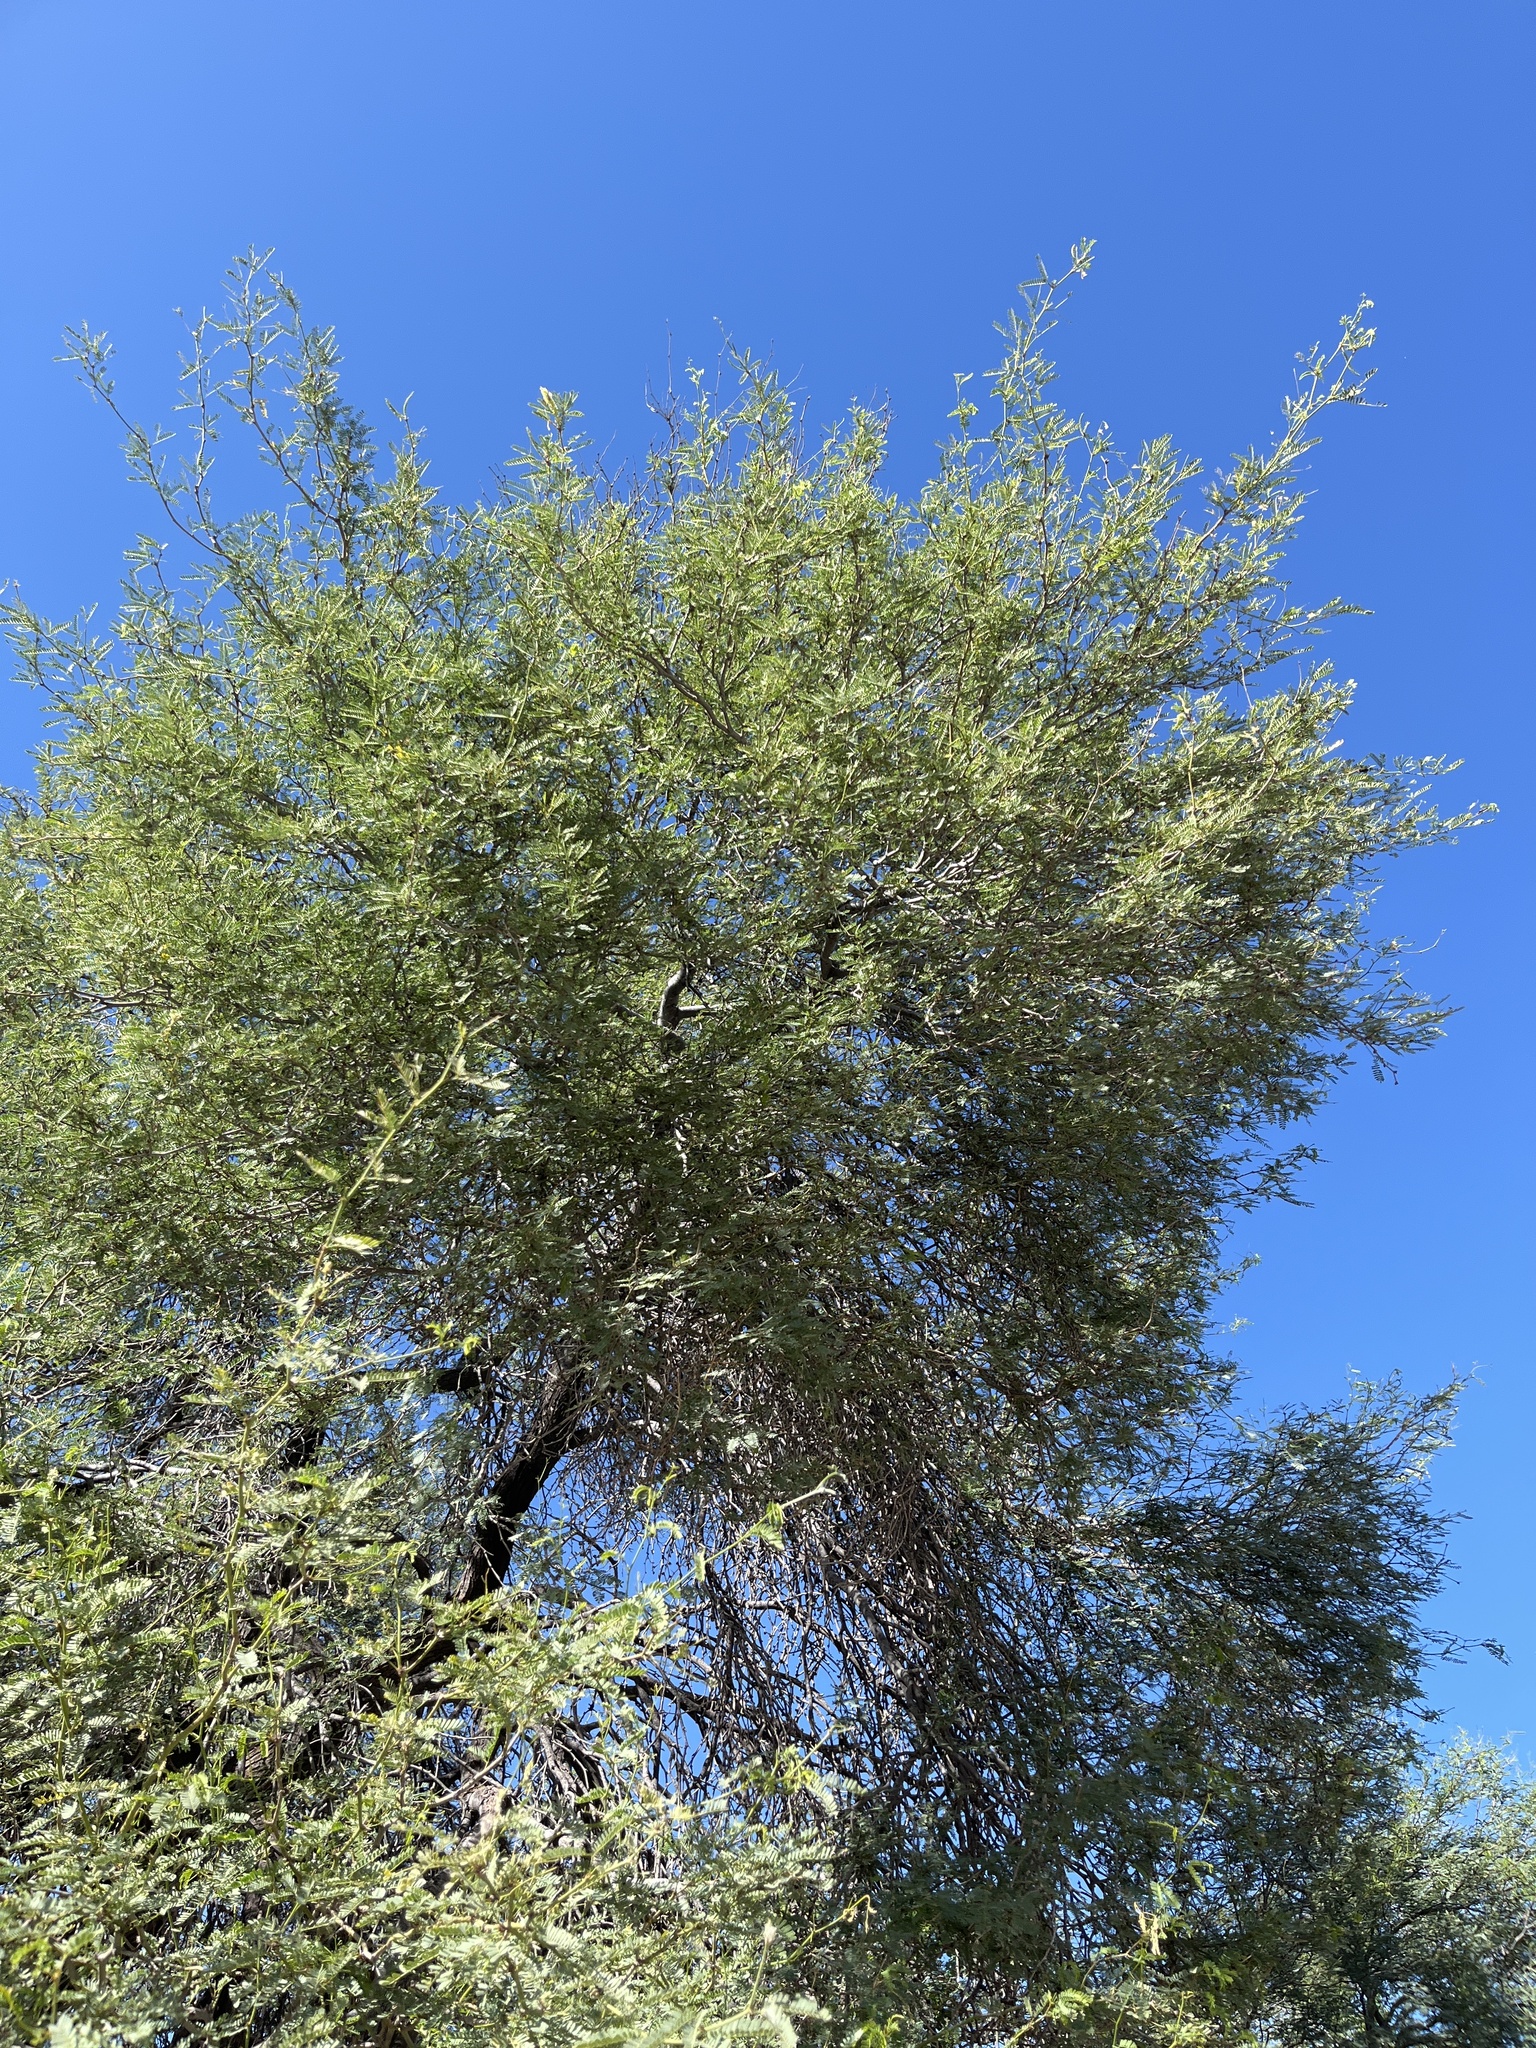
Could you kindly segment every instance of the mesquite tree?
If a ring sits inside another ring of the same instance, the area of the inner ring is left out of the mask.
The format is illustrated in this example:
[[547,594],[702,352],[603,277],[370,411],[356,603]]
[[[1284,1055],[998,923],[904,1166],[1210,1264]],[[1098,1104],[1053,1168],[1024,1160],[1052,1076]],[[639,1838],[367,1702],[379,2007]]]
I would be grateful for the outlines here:
[[[55,697],[59,732],[5,830],[3,1178],[11,1286],[7,1458],[47,1556],[68,1503],[103,1556],[122,1539],[123,1627],[175,1577],[145,1531],[172,1529],[186,1555],[245,1558],[206,1582],[199,1670],[149,1710],[102,1704],[112,1784],[201,1771],[231,1696],[209,1678],[283,1622],[317,1716],[284,1794],[334,1818],[380,1755],[411,1745],[422,1827],[514,1855],[497,1800],[633,1802],[635,1784],[717,1823],[716,1872],[777,1825],[809,1918],[794,1969],[824,2010],[989,2038],[1018,2024],[1090,2024],[1106,1956],[1184,1975],[1184,2014],[1253,2005],[1279,1909],[1363,1801],[1417,1685],[1419,1602],[1439,1570],[1421,1472],[1441,1411],[1368,1395],[1350,1411],[1246,1425],[1205,1333],[1228,1215],[1285,1187],[1303,1153],[1276,1145],[1354,1054],[1389,1062],[1438,1028],[1363,922],[1377,864],[1448,830],[1422,798],[1427,763],[1385,764],[1338,750],[1347,692],[1306,650],[1336,607],[1291,604],[1278,572],[1318,414],[1361,397],[1362,315],[1303,365],[1276,438],[1209,481],[1160,441],[1132,461],[1053,403],[1041,347],[1055,287],[1031,286],[983,405],[961,393],[934,480],[910,503],[881,484],[882,420],[861,411],[817,447],[778,382],[747,357],[667,398],[649,464],[615,482],[584,452],[570,396],[542,392],[533,436],[491,503],[443,507],[408,427],[384,464],[339,389],[337,349],[256,260],[191,338],[183,441],[123,424],[166,529],[139,546],[113,638],[9,612],[28,673]],[[594,1678],[613,1740],[551,1679],[521,1721],[475,1673],[533,1613],[558,1635],[598,1574],[670,1580],[667,1619]],[[325,2024],[441,2031],[477,2022],[462,1986],[433,2007],[426,1950]],[[235,1997],[241,1966],[206,1965],[211,1992],[176,1991],[187,2029],[314,2027],[299,1980]],[[220,432],[243,428],[281,487],[275,509],[224,520],[210,496]],[[174,1937],[190,1953],[216,1921],[273,1943],[280,1893],[233,1877]],[[748,1957],[718,2007],[750,2014],[791,1981]],[[364,1628],[337,1502],[382,1559]],[[688,1828],[670,1822],[624,1868],[672,1870]],[[82,374],[115,407],[106,342],[78,335]],[[19,1683],[46,1653],[36,1628],[6,1666]]]
[[1269,2016],[1271,2037],[1288,2048],[1474,2048],[1528,2042],[1536,2031],[1536,1786],[1513,1775],[1497,1752],[1462,1740],[1423,1769],[1408,1773],[1344,1830],[1327,1865],[1316,1871],[1274,1979]]

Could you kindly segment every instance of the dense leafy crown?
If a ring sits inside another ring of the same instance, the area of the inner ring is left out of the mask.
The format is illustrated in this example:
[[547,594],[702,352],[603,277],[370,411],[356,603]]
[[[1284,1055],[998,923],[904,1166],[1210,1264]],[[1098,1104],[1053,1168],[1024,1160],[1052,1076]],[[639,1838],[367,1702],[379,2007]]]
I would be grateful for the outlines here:
[[[1414,1609],[1439,1569],[1421,1478],[1439,1412],[1368,1397],[1347,1413],[1243,1426],[1204,1339],[1226,1214],[1286,1184],[1299,1156],[1272,1147],[1355,1051],[1389,1061],[1437,1029],[1362,923],[1379,859],[1440,836],[1422,771],[1341,754],[1332,735],[1348,695],[1321,666],[1266,684],[1339,607],[1294,607],[1277,575],[1318,413],[1360,397],[1361,316],[1303,366],[1278,439],[1192,495],[1196,470],[1158,442],[1131,463],[1053,404],[1039,346],[1054,288],[1030,288],[983,412],[962,392],[935,480],[909,505],[881,486],[882,421],[862,412],[817,448],[775,378],[742,357],[725,392],[694,377],[642,476],[614,484],[584,454],[570,397],[543,392],[534,436],[493,503],[445,510],[407,429],[384,472],[338,388],[336,346],[258,262],[236,272],[228,316],[199,325],[186,378],[192,452],[132,428],[129,455],[176,529],[139,547],[114,641],[9,613],[31,674],[56,694],[63,728],[5,831],[3,1173],[12,1290],[7,1458],[15,1507],[5,1675],[30,1734],[5,1824],[26,1907],[62,1959],[13,2005],[24,2039],[71,2011],[180,2038],[443,2041],[722,2024],[785,2029],[796,1993],[829,2015],[968,2038],[1081,2024],[1172,1970],[1185,2016],[1256,2010],[1267,1947],[1377,1779],[1422,1650]],[[224,522],[208,497],[219,426],[234,417],[281,479],[280,509]],[[80,335],[77,359],[114,404],[105,342]]]

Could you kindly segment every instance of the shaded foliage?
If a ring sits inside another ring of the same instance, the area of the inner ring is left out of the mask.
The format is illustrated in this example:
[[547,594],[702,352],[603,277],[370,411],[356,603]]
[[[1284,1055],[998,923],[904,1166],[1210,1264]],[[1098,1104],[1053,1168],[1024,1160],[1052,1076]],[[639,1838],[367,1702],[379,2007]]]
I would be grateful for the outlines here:
[[1496,1751],[1463,1743],[1399,1782],[1361,1822],[1346,1831],[1328,1868],[1311,1887],[1293,1947],[1279,1959],[1273,2023],[1274,2039],[1311,2048],[1511,2048],[1536,2036],[1536,1795]]

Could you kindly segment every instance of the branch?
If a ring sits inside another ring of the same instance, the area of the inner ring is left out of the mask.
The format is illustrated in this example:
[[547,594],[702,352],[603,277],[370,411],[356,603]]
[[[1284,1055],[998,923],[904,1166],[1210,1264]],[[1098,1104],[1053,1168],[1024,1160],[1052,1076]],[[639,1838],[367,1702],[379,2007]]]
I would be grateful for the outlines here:
[[517,1526],[557,1464],[571,1447],[586,1416],[592,1390],[592,1376],[586,1365],[565,1362],[556,1367],[545,1384],[532,1429],[492,1485],[452,1594],[455,1602],[466,1605],[489,1594],[501,1583],[510,1564]]

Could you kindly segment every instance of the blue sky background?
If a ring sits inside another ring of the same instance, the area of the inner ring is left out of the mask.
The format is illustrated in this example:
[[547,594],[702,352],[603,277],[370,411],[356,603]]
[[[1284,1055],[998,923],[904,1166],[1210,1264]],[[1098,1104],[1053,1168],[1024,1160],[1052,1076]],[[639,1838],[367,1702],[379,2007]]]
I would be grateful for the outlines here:
[[[1342,593],[1374,614],[1338,627],[1329,651],[1361,687],[1349,740],[1356,749],[1465,757],[1451,799],[1497,802],[1493,825],[1387,873],[1379,920],[1425,947],[1421,979],[1462,1006],[1445,1042],[1385,1086],[1355,1075],[1319,1124],[1307,1206],[1240,1222],[1233,1249],[1263,1256],[1229,1301],[1256,1401],[1334,1398],[1353,1369],[1427,1388],[1458,1367],[1479,1373],[1438,1482],[1462,1568],[1436,1619],[1508,1645],[1507,1667],[1478,1654],[1431,1681],[1446,1721],[1536,1747],[1536,1615],[1530,1595],[1536,1431],[1528,1298],[1532,1235],[1532,392],[1531,106],[1536,13],[1529,0],[1332,0],[946,0],[946,4],[574,0],[269,0],[263,4],[0,0],[0,573],[46,611],[112,604],[122,549],[149,511],[123,484],[113,427],[53,360],[66,322],[110,328],[131,410],[168,413],[181,307],[208,302],[237,250],[273,243],[313,316],[336,322],[365,407],[412,393],[444,491],[472,497],[523,429],[536,386],[579,387],[591,433],[621,456],[644,445],[644,384],[676,356],[713,357],[721,325],[794,376],[817,425],[858,397],[891,400],[895,483],[920,481],[952,400],[952,372],[986,368],[1017,280],[1085,234],[1100,247],[1057,337],[1064,396],[1132,444],[1161,431],[1214,461],[1271,431],[1296,351],[1327,335],[1363,291],[1377,302],[1380,411],[1335,418],[1312,469],[1317,497],[1292,569],[1303,598]],[[0,777],[24,780],[41,707],[0,685]]]

